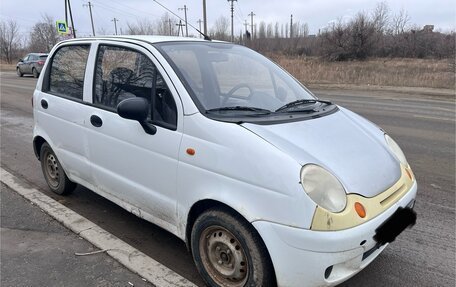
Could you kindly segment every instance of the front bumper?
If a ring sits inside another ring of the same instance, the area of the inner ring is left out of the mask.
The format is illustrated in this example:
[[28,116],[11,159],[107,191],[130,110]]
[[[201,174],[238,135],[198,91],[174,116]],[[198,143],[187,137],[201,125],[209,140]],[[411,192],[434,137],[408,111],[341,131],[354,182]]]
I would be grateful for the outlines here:
[[299,286],[334,286],[350,278],[363,269],[379,255],[387,245],[377,247],[374,238],[375,230],[385,221],[400,207],[405,207],[414,202],[417,190],[417,185],[415,180],[409,191],[399,200],[381,214],[365,223],[355,227],[338,231],[316,231],[291,227],[264,221],[252,222],[266,244],[274,266],[278,286],[284,287]]

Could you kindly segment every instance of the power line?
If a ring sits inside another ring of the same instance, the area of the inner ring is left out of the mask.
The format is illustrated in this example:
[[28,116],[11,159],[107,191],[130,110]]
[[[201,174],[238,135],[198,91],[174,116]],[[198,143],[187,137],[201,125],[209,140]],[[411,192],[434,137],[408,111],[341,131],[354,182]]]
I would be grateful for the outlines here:
[[[117,0],[110,0],[110,2],[114,2],[121,6],[123,6],[125,8],[136,11],[137,12],[147,15],[153,16],[158,18],[159,16],[155,14],[148,12],[147,12],[143,10],[137,9],[128,5],[126,5],[123,3]],[[135,15],[134,13],[135,17],[137,17],[136,13]]]
[[[175,16],[182,21],[183,19],[178,15],[168,8],[156,0],[152,0],[164,9],[170,13]],[[208,37],[206,33],[204,33],[199,30],[194,26],[189,23],[187,24],[194,29],[199,33],[203,35],[205,40],[211,40],[210,37]]]
[[97,2],[97,5],[99,5],[105,9],[110,10],[110,11],[115,13],[124,15],[124,16],[136,19],[138,19],[138,15],[121,9],[114,7],[108,5],[100,2]]

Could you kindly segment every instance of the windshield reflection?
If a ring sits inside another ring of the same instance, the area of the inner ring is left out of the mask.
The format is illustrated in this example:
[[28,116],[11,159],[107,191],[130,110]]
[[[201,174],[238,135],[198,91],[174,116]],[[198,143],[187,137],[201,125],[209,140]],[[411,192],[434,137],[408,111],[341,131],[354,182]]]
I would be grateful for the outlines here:
[[275,111],[286,104],[300,100],[312,100],[316,98],[297,81],[274,63],[265,57],[245,47],[228,43],[192,42],[169,42],[155,45],[173,66],[199,108],[205,110],[213,110],[235,111],[238,109],[223,109],[227,107],[249,107],[271,111]]

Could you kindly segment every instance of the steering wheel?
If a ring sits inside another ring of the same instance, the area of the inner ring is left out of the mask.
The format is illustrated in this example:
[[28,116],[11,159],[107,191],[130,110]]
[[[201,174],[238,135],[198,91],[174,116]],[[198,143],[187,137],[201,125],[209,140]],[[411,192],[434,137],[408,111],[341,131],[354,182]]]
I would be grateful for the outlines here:
[[246,99],[250,99],[252,96],[254,92],[253,88],[250,85],[246,83],[242,83],[235,85],[224,97],[224,98],[222,101],[221,106],[225,106],[226,102],[231,98],[241,98],[242,97],[237,96],[238,97],[234,96],[234,94],[235,92],[242,88],[246,88],[249,90],[249,94],[246,98]]

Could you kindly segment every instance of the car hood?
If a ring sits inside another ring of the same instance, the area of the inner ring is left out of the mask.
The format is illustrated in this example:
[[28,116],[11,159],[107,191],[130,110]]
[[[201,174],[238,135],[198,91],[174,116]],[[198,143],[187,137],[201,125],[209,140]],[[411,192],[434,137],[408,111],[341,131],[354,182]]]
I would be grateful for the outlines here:
[[363,118],[345,109],[341,108],[340,110],[330,115],[314,119],[281,124],[265,125],[245,123],[241,125],[292,157],[302,165],[312,163],[324,167],[338,177],[348,193],[353,193],[368,197],[372,197],[377,195],[393,185],[400,177],[401,172],[399,163],[389,150],[385,142],[383,133],[379,128]]

